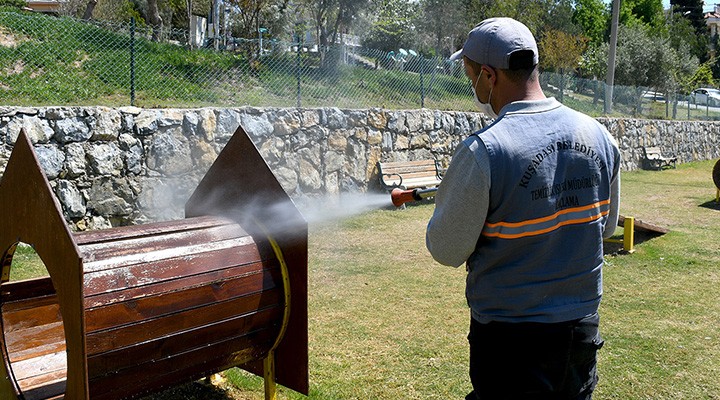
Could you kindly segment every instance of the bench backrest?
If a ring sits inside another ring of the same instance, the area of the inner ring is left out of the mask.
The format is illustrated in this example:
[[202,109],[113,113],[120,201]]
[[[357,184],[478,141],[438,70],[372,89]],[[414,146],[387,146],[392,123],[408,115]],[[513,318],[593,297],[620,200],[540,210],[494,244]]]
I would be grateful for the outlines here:
[[441,179],[437,164],[434,159],[422,160],[394,162],[378,162],[378,168],[382,185],[387,187],[400,186],[408,189],[418,187],[436,186],[440,183]]
[[661,149],[658,147],[645,147],[643,148],[646,156],[655,156],[653,155],[661,156],[662,154]]

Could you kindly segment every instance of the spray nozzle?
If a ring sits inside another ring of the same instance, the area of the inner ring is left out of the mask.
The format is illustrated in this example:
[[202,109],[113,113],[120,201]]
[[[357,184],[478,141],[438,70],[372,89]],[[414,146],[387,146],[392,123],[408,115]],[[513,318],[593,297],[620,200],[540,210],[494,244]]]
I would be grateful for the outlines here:
[[419,201],[430,197],[434,197],[439,187],[433,187],[431,188],[423,189],[419,189],[403,190],[399,188],[396,188],[391,191],[391,197],[393,205],[399,207],[408,202],[413,201]]

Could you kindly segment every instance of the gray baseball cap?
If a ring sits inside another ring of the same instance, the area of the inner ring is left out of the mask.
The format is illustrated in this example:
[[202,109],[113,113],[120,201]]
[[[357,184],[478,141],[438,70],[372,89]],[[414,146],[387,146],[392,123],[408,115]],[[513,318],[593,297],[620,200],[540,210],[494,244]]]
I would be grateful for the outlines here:
[[501,69],[509,69],[510,55],[517,51],[530,49],[533,53],[533,64],[537,64],[539,60],[537,44],[533,35],[525,25],[518,21],[511,18],[491,18],[483,21],[470,31],[463,47],[451,56],[449,60],[456,60],[466,56],[477,63]]

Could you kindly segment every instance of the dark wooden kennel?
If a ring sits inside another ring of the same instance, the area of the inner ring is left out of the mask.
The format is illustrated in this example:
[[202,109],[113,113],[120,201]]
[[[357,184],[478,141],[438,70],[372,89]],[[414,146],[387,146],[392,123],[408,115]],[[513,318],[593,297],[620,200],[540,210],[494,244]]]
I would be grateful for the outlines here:
[[[21,131],[0,185],[0,247],[3,251],[0,308],[2,362],[0,366],[0,398],[16,400],[74,399],[91,400],[135,398],[237,366],[266,377],[266,398],[273,398],[275,382],[308,395],[307,307],[307,225],[244,131],[240,126],[186,204],[185,219],[87,232],[71,233],[26,134]],[[8,281],[14,253],[20,242],[32,245],[48,270],[49,276],[21,281]]]

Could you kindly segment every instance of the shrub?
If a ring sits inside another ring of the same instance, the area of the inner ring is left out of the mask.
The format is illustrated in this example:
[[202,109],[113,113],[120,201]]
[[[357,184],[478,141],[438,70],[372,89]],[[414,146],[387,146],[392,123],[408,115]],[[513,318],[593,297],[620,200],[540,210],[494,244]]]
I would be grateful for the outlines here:
[[0,9],[4,7],[17,8],[21,8],[26,7],[27,3],[23,0],[0,0]]

